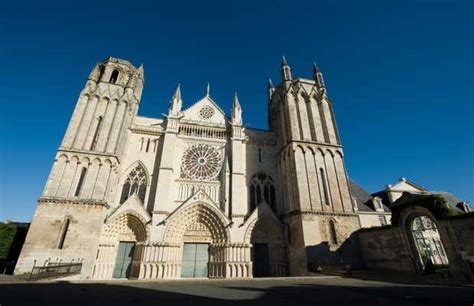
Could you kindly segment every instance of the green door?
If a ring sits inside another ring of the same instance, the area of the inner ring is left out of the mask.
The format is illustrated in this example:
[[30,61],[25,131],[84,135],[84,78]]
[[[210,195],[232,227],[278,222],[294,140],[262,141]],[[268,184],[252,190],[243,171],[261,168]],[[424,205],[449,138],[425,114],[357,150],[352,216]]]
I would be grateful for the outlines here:
[[113,273],[113,278],[127,278],[130,276],[131,266],[133,255],[134,248],[135,244],[134,242],[120,242],[118,248],[116,260]]
[[201,243],[185,243],[183,247],[183,251],[181,273],[181,278],[191,278],[208,277],[208,268],[209,254],[208,250],[209,248],[209,244]]
[[257,243],[253,245],[253,257],[254,277],[264,277],[269,276],[269,251],[268,244]]

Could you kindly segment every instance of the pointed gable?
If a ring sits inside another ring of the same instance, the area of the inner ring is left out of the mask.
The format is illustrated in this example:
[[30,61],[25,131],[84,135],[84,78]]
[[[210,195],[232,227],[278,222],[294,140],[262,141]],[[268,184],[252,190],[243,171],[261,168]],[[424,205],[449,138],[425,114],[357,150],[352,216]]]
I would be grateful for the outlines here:
[[185,110],[183,112],[184,116],[181,120],[185,122],[190,122],[204,124],[217,125],[226,126],[226,118],[225,114],[222,110],[217,104],[210,96],[207,95],[195,103]]

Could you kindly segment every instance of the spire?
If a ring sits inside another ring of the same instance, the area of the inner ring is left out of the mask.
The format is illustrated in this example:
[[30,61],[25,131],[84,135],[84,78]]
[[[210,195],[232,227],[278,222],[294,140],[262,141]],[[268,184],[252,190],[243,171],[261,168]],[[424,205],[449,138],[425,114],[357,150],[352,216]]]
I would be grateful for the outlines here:
[[282,56],[281,74],[282,78],[284,81],[288,81],[292,79],[291,73],[291,69],[285,57],[286,56]]
[[177,89],[176,87],[175,93],[173,97],[175,99],[181,100],[181,94],[180,85],[178,82]]
[[267,90],[267,93],[269,101],[271,101],[271,99],[275,90],[273,83],[271,79],[269,79]]
[[206,97],[209,97],[210,95],[210,84],[211,83],[207,82],[206,93]]
[[234,96],[233,105],[236,106],[236,105],[240,107],[240,103],[239,101],[237,92],[235,92]]
[[181,111],[182,105],[182,100],[181,95],[180,84],[178,84],[175,92],[170,103],[169,115],[174,116],[178,116]]
[[272,81],[270,77],[269,79],[268,86],[269,89],[274,89],[274,86]]
[[315,80],[317,88],[325,88],[324,80],[323,77],[322,73],[315,62],[313,62],[313,79]]
[[242,110],[238,97],[238,96],[236,91],[234,98],[232,106],[232,118],[231,116],[232,123],[238,125],[242,125]]
[[317,62],[313,62],[313,74],[314,76],[317,72],[321,72],[320,71],[316,63]]

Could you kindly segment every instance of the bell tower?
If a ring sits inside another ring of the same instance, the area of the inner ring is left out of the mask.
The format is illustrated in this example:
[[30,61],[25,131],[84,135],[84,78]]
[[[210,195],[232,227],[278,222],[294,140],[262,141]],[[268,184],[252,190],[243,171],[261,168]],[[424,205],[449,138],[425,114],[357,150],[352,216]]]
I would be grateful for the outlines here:
[[95,66],[89,76],[85,86],[81,92],[61,146],[62,149],[70,149],[83,150],[118,155],[123,153],[123,140],[124,132],[128,127],[132,118],[137,112],[144,84],[144,73],[142,64],[138,69],[126,61],[113,58],[108,58]]
[[326,259],[317,255],[317,251],[326,248],[330,251],[336,251],[359,225],[353,206],[348,184],[347,175],[343,159],[343,153],[331,101],[328,96],[321,71],[314,64],[313,71],[313,79],[294,78],[287,60],[283,57],[281,68],[282,82],[275,87],[270,83],[268,88],[270,128],[277,134],[279,148],[276,160],[282,183],[282,194],[286,221],[288,225],[290,248],[289,246],[290,275],[302,275],[308,271],[308,266],[323,263]]
[[136,68],[127,61],[114,58],[108,58],[95,66],[89,76],[84,87],[79,96],[68,127],[57,153],[56,160],[42,196],[49,197],[80,198],[100,200],[106,200],[107,193],[106,189],[111,173],[99,173],[107,164],[114,165],[120,163],[126,145],[127,131],[132,122],[132,118],[136,115],[142,92],[144,80],[143,66]]
[[32,265],[47,263],[53,260],[60,260],[64,262],[81,262],[83,275],[90,275],[95,257],[104,217],[109,208],[116,203],[114,196],[118,194],[115,189],[118,177],[118,169],[124,157],[130,125],[137,112],[143,88],[144,78],[143,66],[136,68],[127,61],[114,58],[108,58],[95,66],[89,76],[84,87],[80,93],[68,127],[57,153],[44,190],[38,201],[38,205],[15,270],[17,274],[31,271]]

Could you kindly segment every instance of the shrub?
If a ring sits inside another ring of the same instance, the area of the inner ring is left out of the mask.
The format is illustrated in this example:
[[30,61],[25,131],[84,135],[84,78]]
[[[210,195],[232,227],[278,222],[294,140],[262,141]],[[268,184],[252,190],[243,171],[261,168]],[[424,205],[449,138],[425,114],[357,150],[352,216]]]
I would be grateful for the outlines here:
[[9,251],[16,234],[16,226],[12,224],[0,222],[0,259],[5,259],[8,255]]

